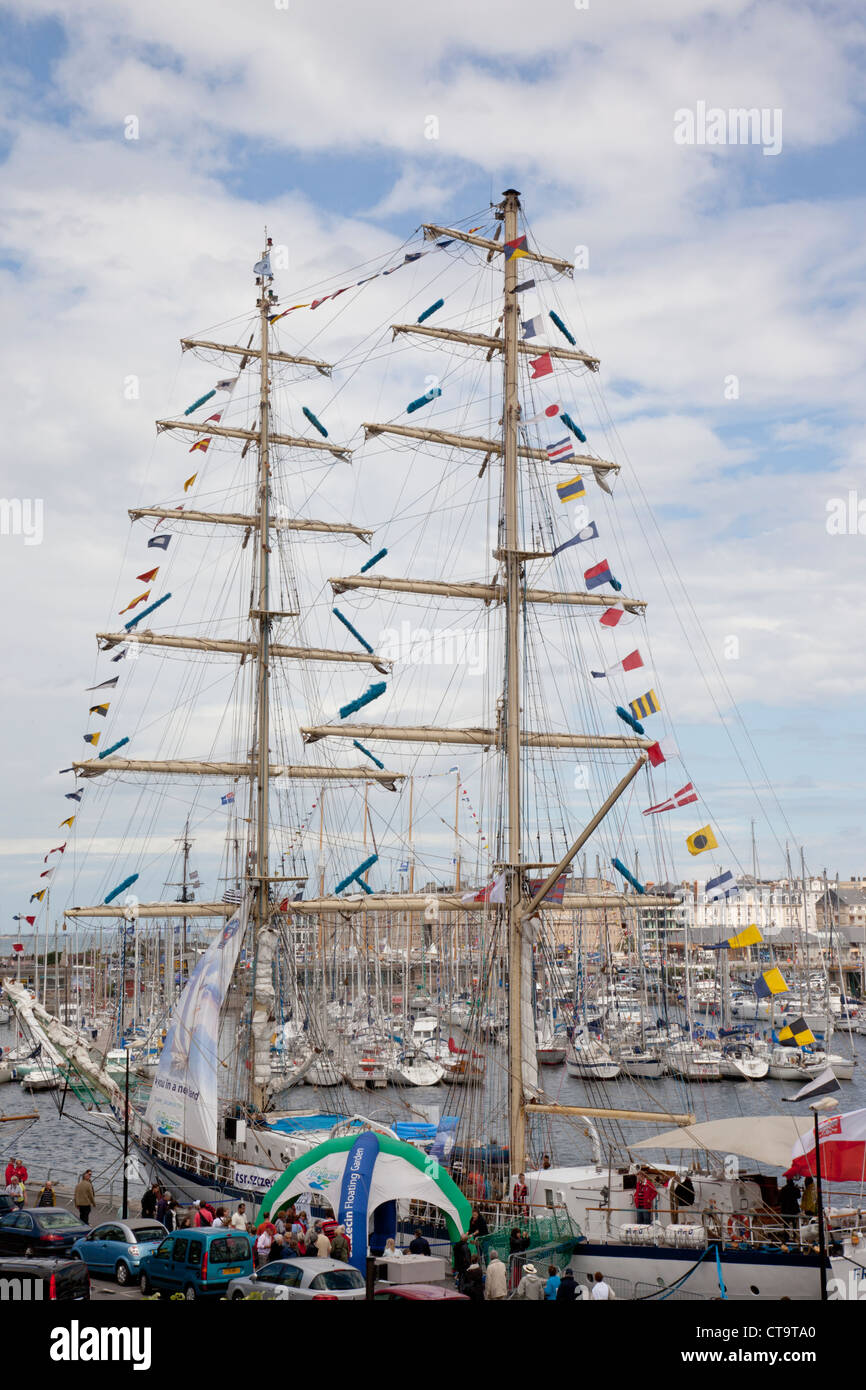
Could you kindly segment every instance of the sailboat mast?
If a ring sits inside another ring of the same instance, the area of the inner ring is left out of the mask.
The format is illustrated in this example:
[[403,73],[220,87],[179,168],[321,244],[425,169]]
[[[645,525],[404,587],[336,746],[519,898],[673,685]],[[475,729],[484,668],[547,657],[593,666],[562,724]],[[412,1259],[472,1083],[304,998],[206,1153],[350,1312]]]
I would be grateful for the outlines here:
[[[269,340],[267,276],[261,275],[261,293],[257,304],[260,314],[260,393],[258,450],[259,468],[258,497],[258,536],[259,540],[256,669],[257,673],[256,802],[256,874],[258,882],[255,919],[258,928],[264,928],[269,919],[269,895],[268,891],[269,857],[268,815],[269,809],[269,622],[269,445],[270,399],[268,349]],[[268,260],[267,236],[263,259]]]
[[[503,542],[506,598],[505,697],[505,747],[508,811],[508,836],[505,893],[505,912],[508,934],[509,976],[508,1004],[509,1026],[509,1149],[511,1169],[516,1173],[524,1167],[526,1144],[522,1059],[523,1049],[523,1002],[520,865],[521,841],[520,727],[520,575],[518,499],[518,349],[519,307],[516,293],[518,257],[503,256],[504,278],[504,303],[503,307],[504,361],[503,436],[505,527]],[[511,188],[504,193],[504,244],[514,241],[518,235],[519,192]]]

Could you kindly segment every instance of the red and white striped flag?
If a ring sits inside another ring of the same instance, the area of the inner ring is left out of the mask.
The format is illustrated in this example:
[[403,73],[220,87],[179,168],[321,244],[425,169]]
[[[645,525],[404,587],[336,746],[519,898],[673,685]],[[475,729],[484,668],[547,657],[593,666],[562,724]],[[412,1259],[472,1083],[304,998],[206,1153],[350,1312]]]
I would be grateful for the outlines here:
[[697,801],[698,797],[690,781],[665,801],[652,806],[644,810],[642,814],[646,815],[659,813],[682,807]]
[[[862,1183],[866,1174],[866,1108],[828,1117],[819,1121],[818,1128],[822,1177],[826,1180]],[[800,1138],[793,1148],[791,1167],[785,1176],[816,1175],[814,1131],[810,1130]]]

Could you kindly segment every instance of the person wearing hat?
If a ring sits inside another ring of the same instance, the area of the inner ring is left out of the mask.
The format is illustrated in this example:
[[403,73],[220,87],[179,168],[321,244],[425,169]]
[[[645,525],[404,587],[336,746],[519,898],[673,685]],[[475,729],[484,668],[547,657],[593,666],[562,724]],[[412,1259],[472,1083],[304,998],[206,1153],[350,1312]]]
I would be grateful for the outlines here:
[[544,1301],[544,1283],[538,1274],[536,1267],[531,1263],[526,1263],[523,1267],[522,1277],[514,1295],[515,1299],[522,1299],[536,1301]]
[[78,1210],[82,1224],[89,1225],[90,1212],[96,1203],[95,1194],[92,1182],[92,1170],[88,1168],[83,1173],[74,1191],[73,1203]]

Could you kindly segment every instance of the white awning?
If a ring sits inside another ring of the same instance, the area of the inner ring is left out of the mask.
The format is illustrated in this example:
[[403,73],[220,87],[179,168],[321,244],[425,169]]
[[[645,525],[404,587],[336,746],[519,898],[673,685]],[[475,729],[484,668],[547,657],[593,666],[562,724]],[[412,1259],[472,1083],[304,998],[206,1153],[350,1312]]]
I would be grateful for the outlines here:
[[702,1122],[686,1128],[677,1128],[628,1146],[639,1149],[697,1149],[722,1154],[731,1153],[785,1169],[790,1166],[794,1147],[801,1135],[811,1130],[813,1122],[811,1116],[787,1114],[779,1115],[739,1117]]

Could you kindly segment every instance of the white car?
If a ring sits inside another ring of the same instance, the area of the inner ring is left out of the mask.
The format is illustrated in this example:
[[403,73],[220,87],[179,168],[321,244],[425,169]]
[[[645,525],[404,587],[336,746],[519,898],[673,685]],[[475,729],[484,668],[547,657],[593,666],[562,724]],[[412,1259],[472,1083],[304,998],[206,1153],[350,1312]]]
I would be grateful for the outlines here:
[[298,1257],[272,1261],[251,1275],[230,1280],[226,1295],[229,1300],[241,1300],[254,1293],[267,1300],[310,1299],[320,1298],[346,1300],[363,1300],[366,1295],[366,1282],[362,1274],[351,1265],[330,1258]]

